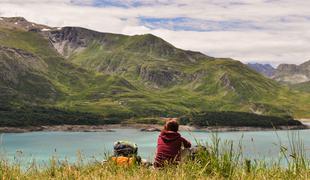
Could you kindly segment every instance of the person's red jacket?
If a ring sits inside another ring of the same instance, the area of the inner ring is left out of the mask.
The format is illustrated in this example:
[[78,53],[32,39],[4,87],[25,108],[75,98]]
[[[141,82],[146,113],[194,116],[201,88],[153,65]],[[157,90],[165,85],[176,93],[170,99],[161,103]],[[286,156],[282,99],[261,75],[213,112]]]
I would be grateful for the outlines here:
[[181,136],[178,132],[170,131],[162,131],[159,136],[158,139],[157,146],[157,150],[154,165],[155,167],[159,167],[163,166],[166,161],[168,162],[179,161],[180,159],[180,152],[182,144],[183,144],[184,148],[189,148],[191,147],[191,143],[182,137]]

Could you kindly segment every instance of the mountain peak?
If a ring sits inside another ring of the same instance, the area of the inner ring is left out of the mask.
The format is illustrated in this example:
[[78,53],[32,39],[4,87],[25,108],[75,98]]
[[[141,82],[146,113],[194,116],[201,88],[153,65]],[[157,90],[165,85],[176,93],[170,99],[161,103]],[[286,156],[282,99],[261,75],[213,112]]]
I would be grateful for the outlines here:
[[[54,29],[49,32],[48,35],[51,42],[60,54],[67,58],[74,54],[80,53],[89,48],[95,46],[99,48],[100,47],[106,50],[106,52],[114,52],[120,55],[121,54],[126,52],[134,56],[141,55],[145,58],[150,58],[181,61],[188,62],[196,62],[202,59],[211,58],[201,53],[190,51],[185,51],[175,47],[171,44],[163,39],[152,34],[137,35],[131,36],[119,34],[105,33],[79,27],[63,27],[63,28],[55,30]],[[128,54],[123,58],[127,59]]]
[[9,22],[27,22],[25,21],[29,22],[23,17],[3,17],[1,18]]
[[49,30],[54,29],[48,26],[34,23],[32,22],[27,21],[25,18],[21,17],[0,17],[0,27],[4,27],[10,29],[18,29],[26,31],[40,32],[43,31],[51,31]]
[[300,66],[301,66],[305,67],[310,68],[310,60],[308,61],[307,61],[301,64]]
[[298,65],[292,64],[280,64],[277,68],[278,71],[282,71],[291,72],[297,71],[298,67]]
[[280,64],[276,69],[272,67],[272,66],[268,64],[250,63],[247,64],[250,68],[264,75],[277,81],[291,84],[295,84],[302,83],[310,81],[310,60],[299,65],[293,64]]
[[252,63],[248,63],[247,66],[256,71],[268,77],[272,77],[273,76],[275,72],[275,68],[273,68],[270,64],[266,64]]
[[293,84],[300,83],[302,83],[310,81],[310,61],[308,61],[299,65],[291,64],[280,64],[277,68],[277,70],[274,78],[279,81],[280,81]]

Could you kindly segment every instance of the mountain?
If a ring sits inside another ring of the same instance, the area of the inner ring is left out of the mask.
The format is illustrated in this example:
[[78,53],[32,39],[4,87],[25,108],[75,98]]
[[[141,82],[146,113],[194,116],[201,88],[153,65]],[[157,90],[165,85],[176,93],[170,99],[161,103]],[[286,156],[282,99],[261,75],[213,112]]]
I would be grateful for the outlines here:
[[282,82],[293,84],[303,83],[309,81],[310,81],[310,61],[308,61],[304,63],[299,65],[289,64],[280,64],[277,68],[274,78],[276,80]]
[[[201,53],[177,48],[160,38],[150,34],[130,36],[98,32],[79,27],[50,27],[29,22],[23,18],[0,18],[0,25],[0,121],[1,125],[79,124],[97,124],[127,122],[141,122],[148,123],[156,121],[156,117],[169,116],[191,116],[196,113],[202,112],[247,112],[265,116],[286,117],[309,117],[310,99],[310,94],[292,91],[288,88],[259,74],[238,61],[226,58],[214,58]],[[227,113],[226,117],[227,121],[232,121],[231,116]]]
[[267,64],[261,64],[257,63],[251,64],[247,64],[250,68],[262,74],[279,82],[287,84],[292,84],[292,88],[293,87],[299,84],[305,88],[305,84],[310,81],[310,61],[308,61],[304,63],[299,65],[291,64],[281,64],[275,69],[271,66]]
[[248,63],[247,66],[256,71],[262,74],[267,77],[271,77],[274,76],[276,69],[271,66],[270,64],[266,64],[252,63]]

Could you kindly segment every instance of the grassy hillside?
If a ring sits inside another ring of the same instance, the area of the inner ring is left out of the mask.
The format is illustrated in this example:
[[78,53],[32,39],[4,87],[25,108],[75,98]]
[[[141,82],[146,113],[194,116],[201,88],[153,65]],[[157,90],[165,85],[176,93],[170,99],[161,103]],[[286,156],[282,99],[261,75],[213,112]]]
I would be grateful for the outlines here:
[[300,90],[298,91],[310,92],[310,82],[304,82],[306,83],[294,84],[296,85],[292,85],[290,86],[294,89]]
[[[59,31],[54,31],[53,34],[61,34],[63,38],[59,38],[55,43],[65,42],[70,49],[74,49],[67,59],[77,65],[86,68],[91,71],[124,77],[130,83],[138,89],[143,91],[144,97],[138,100],[132,97],[126,98],[127,94],[119,95],[120,101],[124,102],[132,108],[135,107],[134,112],[149,112],[146,108],[161,112],[168,111],[172,115],[184,114],[184,112],[201,111],[209,110],[214,111],[230,111],[228,110],[251,112],[259,113],[269,115],[296,115],[307,116],[307,110],[303,108],[309,99],[309,95],[306,93],[294,92],[272,80],[266,78],[251,70],[238,61],[230,59],[212,58],[198,52],[186,51],[173,47],[172,45],[152,35],[128,36],[112,34],[106,34],[98,33],[95,39],[85,37],[89,30],[78,28],[65,28]],[[83,48],[79,48],[78,44],[81,44],[79,38],[83,41]],[[75,39],[72,41],[67,41],[70,39]]]
[[[227,59],[213,58],[202,54],[198,52],[186,51],[176,48],[158,37],[151,35],[130,36],[102,33],[80,28],[64,28],[60,30],[54,29],[47,32],[32,32],[19,28],[12,28],[0,25],[0,76],[1,106],[8,106],[24,113],[23,108],[42,107],[51,108],[50,115],[54,113],[53,108],[61,109],[68,112],[87,113],[91,113],[93,118],[100,116],[101,121],[111,118],[117,118],[121,120],[166,116],[181,116],[196,112],[211,111],[215,112],[228,111],[247,112],[273,116],[280,116],[309,117],[310,97],[309,93],[290,90],[274,81],[266,78],[250,69],[238,61]],[[0,110],[0,116],[8,113]],[[6,114],[7,117],[15,118]]]

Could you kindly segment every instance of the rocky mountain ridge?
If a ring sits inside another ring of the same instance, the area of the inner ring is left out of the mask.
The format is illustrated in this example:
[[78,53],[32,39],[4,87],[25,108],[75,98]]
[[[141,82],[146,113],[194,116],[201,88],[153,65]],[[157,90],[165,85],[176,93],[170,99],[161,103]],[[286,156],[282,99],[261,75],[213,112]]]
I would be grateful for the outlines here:
[[[138,74],[140,78],[153,85],[153,87],[165,87],[180,83],[184,79],[190,79],[192,76],[181,71],[174,67],[169,66],[170,63],[177,63],[196,64],[206,59],[210,60],[214,59],[198,52],[186,51],[176,48],[162,39],[150,34],[142,35],[130,36],[107,33],[102,33],[78,27],[65,27],[60,30],[53,30],[48,33],[49,39],[57,51],[67,59],[88,69],[113,74],[124,74],[134,76]],[[84,54],[88,56],[83,59],[76,57]],[[94,53],[94,49],[97,49]]]
[[6,28],[13,29],[19,29],[34,32],[40,32],[49,31],[53,29],[58,29],[56,28],[52,28],[48,26],[34,23],[32,22],[27,21],[25,18],[21,17],[0,17],[0,26],[5,26]]
[[271,65],[265,64],[258,64],[260,63],[252,64],[247,64],[249,67],[258,72],[266,76],[279,82],[292,84],[296,84],[308,82],[310,81],[310,60],[299,65],[291,64],[280,64],[277,68],[273,68]]
[[[10,106],[2,111],[0,107],[0,116],[3,120],[16,118],[16,115],[10,113],[16,111],[20,112],[20,117],[28,123],[31,118],[25,120],[24,111],[48,122],[61,123],[55,120],[55,113],[60,119],[64,118],[73,124],[78,116],[87,117],[78,122],[91,123],[97,119],[96,123],[109,118],[107,122],[131,121],[133,119],[141,119],[148,122],[151,117],[174,116],[180,116],[203,111],[214,112],[221,111],[248,112],[263,115],[287,117],[294,116],[307,116],[309,105],[305,100],[310,99],[308,94],[294,92],[276,82],[261,75],[240,62],[229,58],[217,58],[208,56],[201,53],[177,48],[160,38],[150,34],[130,36],[98,32],[78,27],[70,27],[56,28],[39,25],[37,31],[29,28],[32,23],[20,18],[10,18],[0,24],[0,88],[4,95],[0,97],[1,103]],[[31,110],[35,106],[42,106],[45,108],[38,108]],[[52,112],[49,116],[43,113],[41,112]],[[95,113],[95,118],[87,113]]]
[[308,61],[299,65],[289,64],[280,64],[277,68],[276,72],[273,78],[278,81],[281,82],[289,83],[294,84],[302,83],[310,81],[310,61]]

